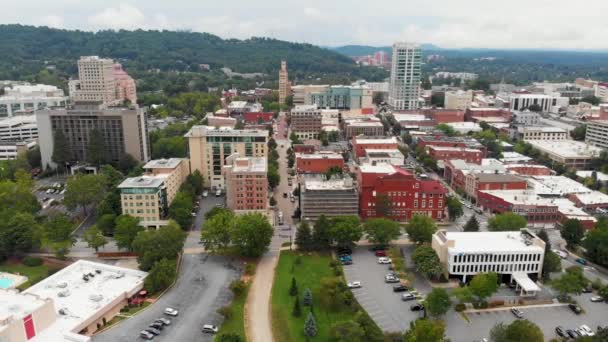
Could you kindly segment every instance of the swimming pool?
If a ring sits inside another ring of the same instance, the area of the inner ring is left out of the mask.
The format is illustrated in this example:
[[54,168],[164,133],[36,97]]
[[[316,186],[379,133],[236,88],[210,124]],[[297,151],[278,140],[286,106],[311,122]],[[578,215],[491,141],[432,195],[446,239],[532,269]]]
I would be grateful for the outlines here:
[[12,287],[14,283],[14,279],[6,278],[2,277],[1,279],[0,277],[0,289],[8,289]]

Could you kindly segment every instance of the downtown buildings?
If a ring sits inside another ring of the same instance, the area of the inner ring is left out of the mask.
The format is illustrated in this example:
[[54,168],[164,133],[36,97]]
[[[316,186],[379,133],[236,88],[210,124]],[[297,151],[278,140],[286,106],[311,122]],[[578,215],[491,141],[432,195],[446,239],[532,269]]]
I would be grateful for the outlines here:
[[421,90],[420,92],[422,52],[420,46],[416,44],[398,42],[393,45],[393,49],[388,105],[396,111],[403,110],[419,109],[420,98]]
[[237,213],[256,212],[266,213],[268,198],[268,182],[267,177],[268,167],[266,157],[241,157],[236,153],[227,158],[223,171],[225,176],[226,186],[226,206]]
[[359,194],[357,185],[350,176],[342,177],[333,177],[327,180],[324,175],[315,174],[301,175],[300,186],[300,202],[301,216],[303,220],[315,221],[322,215],[330,218],[339,216],[350,215],[357,215],[359,212]]
[[608,121],[589,121],[587,124],[585,142],[592,146],[599,147],[604,149],[608,149]]
[[4,95],[0,96],[0,117],[11,117],[17,115],[23,115],[32,114],[37,110],[54,107],[65,107],[68,99],[64,94],[63,90],[54,86],[39,84],[33,85],[27,84],[14,85],[11,87],[4,87]]

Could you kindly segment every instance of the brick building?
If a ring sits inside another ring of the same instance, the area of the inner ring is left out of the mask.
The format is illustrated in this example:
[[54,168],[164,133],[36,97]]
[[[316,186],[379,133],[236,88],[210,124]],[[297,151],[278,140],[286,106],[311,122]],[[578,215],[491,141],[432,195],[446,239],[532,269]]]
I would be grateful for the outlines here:
[[322,128],[322,114],[320,109],[315,105],[300,105],[291,110],[290,117],[290,122],[291,130],[297,135],[299,139],[316,139]]
[[470,173],[479,173],[477,174],[486,173],[495,174],[506,173],[505,167],[502,163],[495,159],[482,159],[481,164],[468,163],[463,160],[449,160],[444,163],[444,177],[450,186],[455,189],[460,189],[464,190],[466,181],[466,176]]
[[344,160],[341,154],[330,152],[318,152],[320,153],[306,154],[296,154],[296,169],[299,174],[312,173],[324,173],[333,167],[337,167],[342,170],[344,167]]
[[436,220],[442,220],[446,217],[445,210],[445,198],[448,192],[438,181],[417,179],[413,173],[397,166],[386,164],[380,164],[374,165],[362,164],[357,172],[360,197],[360,214],[362,219],[380,217],[383,213],[377,213],[378,206],[386,206],[389,218],[400,221],[407,221],[417,214],[431,217]]
[[483,190],[523,190],[527,189],[527,183],[525,179],[511,174],[493,174],[483,173],[479,174],[474,172],[466,175],[465,178],[465,194],[476,201],[478,196],[478,191]]
[[366,155],[366,150],[376,149],[380,149],[384,150],[389,149],[397,149],[399,141],[396,137],[376,137],[358,136],[353,138],[352,143],[354,153],[357,158],[362,157]]
[[472,121],[476,122],[480,121],[493,122],[510,122],[512,118],[512,112],[506,109],[500,108],[494,108],[489,107],[485,108],[468,108],[465,112],[465,121]]
[[427,150],[429,155],[433,160],[438,161],[442,161],[455,159],[459,159],[464,160],[468,163],[480,164],[484,156],[484,152],[480,150],[476,149],[472,149],[461,147],[428,146]]
[[226,206],[236,212],[265,212],[267,208],[267,193],[268,189],[267,172],[267,162],[266,158],[260,157],[241,157],[237,154],[232,154],[226,161],[227,165],[223,167],[226,185]]
[[311,144],[295,144],[293,145],[292,146],[293,150],[295,153],[299,153],[310,154],[315,153],[316,150],[317,152],[317,145]]
[[243,120],[244,122],[249,124],[268,123],[272,122],[274,115],[274,113],[270,112],[245,112],[247,113],[243,113]]
[[380,136],[384,135],[384,126],[377,118],[373,117],[365,120],[360,119],[354,120],[345,120],[344,125],[344,133],[346,138],[349,139],[359,135],[372,136]]
[[505,168],[506,168],[508,172],[515,173],[520,175],[533,176],[548,176],[554,174],[554,171],[547,167],[543,165],[531,164],[505,164]]
[[429,136],[425,136],[419,137],[417,143],[417,147],[421,147],[426,149],[430,146],[449,147],[455,147],[472,149],[476,149],[482,151],[482,159],[486,156],[487,151],[486,147],[473,138],[463,137],[450,137],[443,135],[431,135]]

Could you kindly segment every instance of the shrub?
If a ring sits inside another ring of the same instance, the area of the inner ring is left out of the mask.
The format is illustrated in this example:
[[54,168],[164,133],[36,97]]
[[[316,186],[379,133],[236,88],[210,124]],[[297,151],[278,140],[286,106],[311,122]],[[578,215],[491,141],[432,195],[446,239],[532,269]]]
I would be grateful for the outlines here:
[[464,311],[466,309],[466,305],[464,303],[460,303],[455,305],[455,311],[460,312]]
[[336,276],[340,276],[342,275],[342,271],[338,268],[335,268],[334,271],[334,275]]
[[244,272],[246,275],[251,276],[255,274],[256,266],[254,263],[247,263],[245,267]]
[[329,262],[329,266],[332,268],[336,268],[338,266],[338,262],[336,260],[332,260]]
[[247,286],[247,285],[244,281],[240,280],[235,280],[230,284],[230,288],[234,295],[236,296],[240,296],[245,290]]
[[219,335],[215,338],[215,342],[240,342],[244,341],[243,339],[240,335],[233,333],[223,333]]
[[39,266],[43,264],[43,260],[41,258],[35,257],[26,256],[23,260],[23,264],[29,267],[34,267]]
[[505,303],[504,300],[494,300],[489,303],[489,307],[495,307],[504,306]]
[[222,306],[224,307],[220,307],[217,311],[217,313],[221,315],[227,320],[228,320],[232,317],[233,311],[232,313],[232,308],[229,306]]

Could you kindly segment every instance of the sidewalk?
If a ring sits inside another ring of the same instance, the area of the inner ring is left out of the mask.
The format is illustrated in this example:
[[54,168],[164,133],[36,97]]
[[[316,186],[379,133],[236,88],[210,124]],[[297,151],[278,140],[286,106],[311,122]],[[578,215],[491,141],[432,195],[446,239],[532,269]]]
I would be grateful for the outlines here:
[[255,275],[248,295],[246,307],[246,324],[248,341],[253,342],[270,342],[274,341],[272,333],[270,305],[271,299],[271,294],[274,278],[275,268],[278,262],[278,251],[268,251],[261,259],[257,267]]

